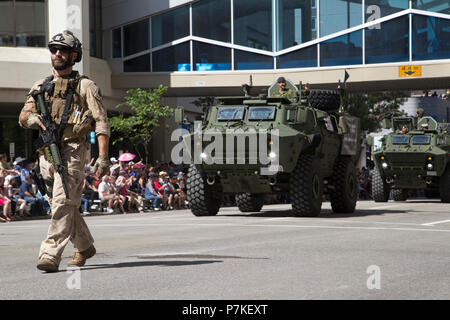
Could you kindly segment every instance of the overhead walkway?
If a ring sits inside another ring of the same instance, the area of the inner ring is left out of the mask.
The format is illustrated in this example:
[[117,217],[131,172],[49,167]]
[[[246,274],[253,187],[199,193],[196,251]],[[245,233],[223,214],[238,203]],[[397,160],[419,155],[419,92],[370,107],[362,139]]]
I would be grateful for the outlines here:
[[373,91],[396,90],[429,90],[450,88],[450,60],[439,60],[419,63],[398,63],[380,66],[374,65],[351,67],[325,67],[301,70],[255,71],[199,72],[156,74],[128,74],[112,75],[112,87],[116,89],[127,89],[137,87],[157,87],[160,83],[169,87],[169,94],[175,96],[228,95],[236,95],[242,93],[241,85],[245,83],[250,84],[250,78],[254,86],[254,91],[263,93],[280,75],[296,84],[301,83],[309,83],[311,88],[319,88],[330,89],[337,88],[339,81],[344,82],[345,71],[350,76],[345,87],[350,91],[368,92]]

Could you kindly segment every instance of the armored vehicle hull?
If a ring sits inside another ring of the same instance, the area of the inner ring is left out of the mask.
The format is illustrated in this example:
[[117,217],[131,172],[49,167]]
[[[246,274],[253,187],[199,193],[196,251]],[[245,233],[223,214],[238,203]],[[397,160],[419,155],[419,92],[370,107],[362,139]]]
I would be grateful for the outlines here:
[[[324,91],[314,92],[309,100],[300,94],[294,99],[267,97],[249,97],[219,98],[220,104],[210,108],[202,123],[197,124],[190,134],[184,137],[185,146],[190,152],[191,164],[188,175],[187,192],[190,208],[195,216],[216,215],[220,208],[221,196],[226,195],[234,195],[239,209],[243,212],[259,212],[264,204],[264,194],[284,194],[289,196],[294,214],[298,216],[316,216],[320,214],[324,191],[324,183],[326,183],[333,209],[335,213],[354,212],[356,204],[357,192],[355,163],[359,158],[360,150],[359,131],[359,119],[336,112],[338,97],[336,92]],[[322,102],[316,102],[319,96]],[[332,103],[334,111],[330,111]]]
[[[450,202],[450,186],[449,182],[450,176],[450,135],[447,124],[439,124],[431,118],[425,117],[416,125],[414,118],[409,118],[409,128],[407,133],[401,134],[396,123],[405,122],[405,118],[393,118],[393,125],[394,131],[382,138],[380,148],[373,153],[375,168],[373,183],[373,196],[375,201],[380,202],[388,201],[389,192],[392,191],[392,198],[397,201],[406,201],[408,189],[424,189],[426,197],[440,197],[443,202]],[[421,129],[424,122],[430,125],[425,129]]]

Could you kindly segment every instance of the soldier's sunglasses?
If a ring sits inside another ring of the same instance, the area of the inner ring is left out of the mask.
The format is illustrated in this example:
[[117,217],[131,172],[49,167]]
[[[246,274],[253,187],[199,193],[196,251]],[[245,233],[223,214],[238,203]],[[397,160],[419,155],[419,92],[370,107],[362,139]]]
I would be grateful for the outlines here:
[[69,53],[71,50],[71,48],[63,46],[51,46],[49,49],[52,54],[56,54],[58,50],[63,54]]

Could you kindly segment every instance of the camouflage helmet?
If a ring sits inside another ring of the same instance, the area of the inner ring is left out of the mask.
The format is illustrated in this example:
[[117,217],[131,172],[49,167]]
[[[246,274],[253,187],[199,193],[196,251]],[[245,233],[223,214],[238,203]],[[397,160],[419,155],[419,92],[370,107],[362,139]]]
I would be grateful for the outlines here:
[[68,30],[65,30],[61,33],[59,33],[53,36],[51,40],[48,44],[49,48],[54,45],[58,45],[70,47],[73,51],[78,53],[77,60],[76,58],[75,63],[80,62],[82,58],[82,45],[80,41],[78,39],[72,32]]

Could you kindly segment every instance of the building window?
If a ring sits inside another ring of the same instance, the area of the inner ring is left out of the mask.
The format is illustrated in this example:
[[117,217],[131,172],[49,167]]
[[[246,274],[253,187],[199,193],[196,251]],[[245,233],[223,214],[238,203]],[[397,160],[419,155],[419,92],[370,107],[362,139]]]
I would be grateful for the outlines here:
[[234,43],[240,45],[268,51],[272,51],[272,28],[272,0],[248,0],[244,1],[234,1]]
[[204,0],[194,3],[192,6],[192,14],[193,20],[192,24],[193,28],[193,35],[205,38],[231,43],[231,7],[230,0]]
[[380,28],[368,29],[365,30],[365,51],[366,63],[382,63],[408,61],[409,59],[409,16],[404,16],[380,24]]
[[362,24],[362,0],[327,0],[325,1],[320,1],[320,36],[325,36],[340,31]]
[[47,43],[46,41],[47,9],[45,0],[26,1],[22,0],[16,0],[12,1],[0,1],[0,10],[1,14],[0,25],[0,46],[36,47],[45,47]]
[[145,54],[143,55],[132,59],[126,60],[124,62],[124,72],[150,72],[150,54]]
[[317,67],[317,45],[313,45],[293,52],[282,55],[277,58],[277,68],[283,69],[286,68],[298,68]]
[[450,14],[450,2],[447,0],[416,0],[412,2],[413,4],[413,8],[415,9],[424,10],[432,12],[437,12],[441,13]]
[[226,70],[231,70],[231,49],[208,44],[200,42],[193,42],[194,64],[194,71],[203,71]]
[[152,61],[153,72],[161,72],[184,71],[190,71],[191,68],[190,63],[190,47],[189,42],[185,42],[178,45],[173,46],[160,50],[156,51],[152,53]]
[[99,58],[103,58],[102,53],[102,0],[89,0],[89,15],[90,49],[90,56]]
[[155,47],[165,44],[184,37],[189,36],[190,29],[189,24],[189,6],[186,6],[170,11],[166,13],[155,16],[151,18],[152,22],[152,46]]
[[124,56],[127,56],[141,52],[149,49],[149,21],[150,20],[146,19],[123,27],[124,37],[124,43],[123,41],[124,49]]
[[362,29],[330,40],[325,41],[320,44],[320,66],[326,66],[349,65],[362,64]]
[[115,58],[121,58],[122,56],[122,33],[121,28],[119,28],[112,31],[112,57]]
[[413,60],[447,59],[450,59],[450,20],[418,15],[413,15]]
[[235,70],[248,70],[269,69],[274,69],[274,61],[273,57],[253,53],[240,50],[234,50],[235,64]]
[[316,24],[317,10],[315,7],[315,0],[279,0],[277,3],[277,50],[281,50],[309,41],[317,38],[316,30],[317,28]]

